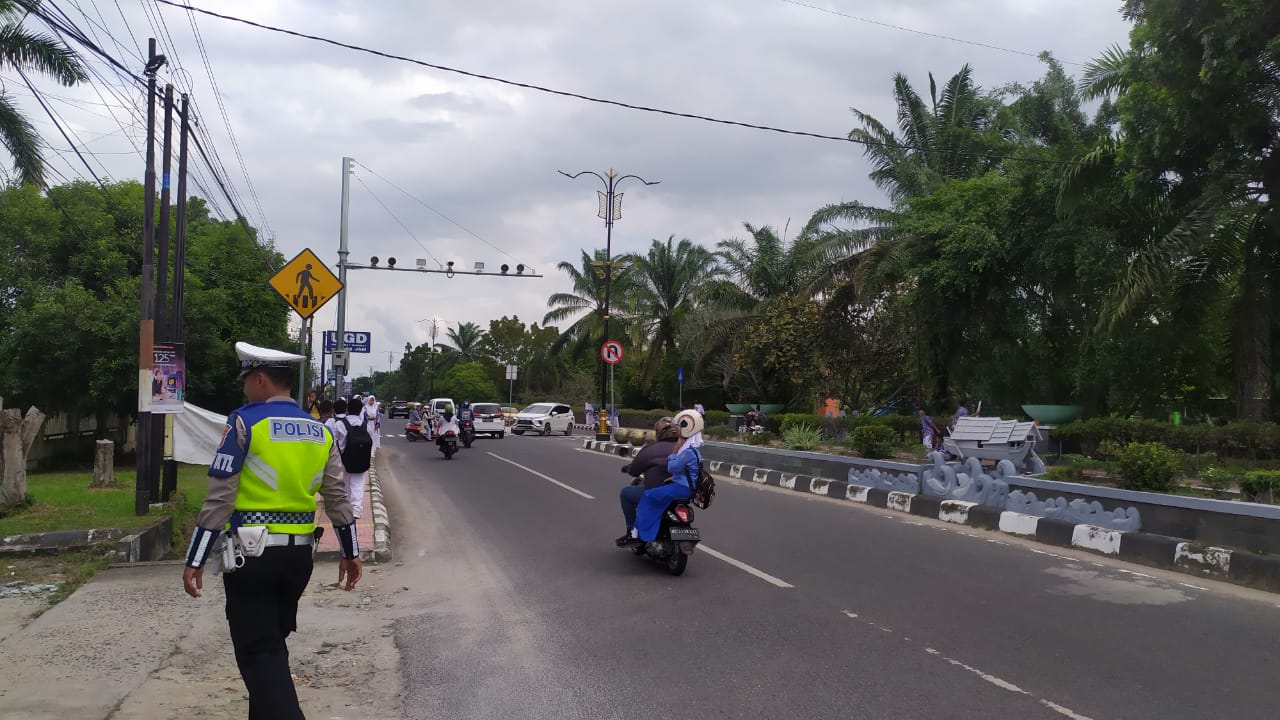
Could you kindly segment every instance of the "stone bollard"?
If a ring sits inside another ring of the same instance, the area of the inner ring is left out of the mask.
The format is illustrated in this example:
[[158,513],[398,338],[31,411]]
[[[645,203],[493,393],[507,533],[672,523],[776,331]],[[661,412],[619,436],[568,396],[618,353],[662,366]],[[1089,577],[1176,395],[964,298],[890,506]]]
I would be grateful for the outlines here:
[[114,469],[114,443],[110,440],[97,440],[92,483],[91,487],[98,488],[111,487],[115,486]]

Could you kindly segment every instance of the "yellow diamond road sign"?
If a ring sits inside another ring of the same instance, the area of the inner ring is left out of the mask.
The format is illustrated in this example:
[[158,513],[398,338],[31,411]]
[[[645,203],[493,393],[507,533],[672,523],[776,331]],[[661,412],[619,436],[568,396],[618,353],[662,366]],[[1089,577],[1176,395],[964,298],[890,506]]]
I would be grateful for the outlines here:
[[303,319],[309,318],[321,307],[341,290],[343,285],[328,267],[309,249],[304,249],[270,279],[269,283]]

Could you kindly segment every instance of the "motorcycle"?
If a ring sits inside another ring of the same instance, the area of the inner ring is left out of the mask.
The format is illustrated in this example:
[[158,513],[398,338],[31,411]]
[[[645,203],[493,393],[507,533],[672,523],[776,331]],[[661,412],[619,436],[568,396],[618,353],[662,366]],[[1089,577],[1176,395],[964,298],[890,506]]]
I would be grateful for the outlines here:
[[461,440],[465,448],[471,448],[473,442],[476,436],[473,421],[469,420],[459,420]]
[[446,460],[451,460],[453,456],[458,451],[458,439],[457,434],[451,430],[446,432],[437,440],[438,448],[445,456]]
[[671,503],[663,513],[658,533],[654,541],[647,542],[635,541],[630,546],[634,554],[647,557],[664,565],[672,576],[681,576],[686,568],[689,556],[693,554],[695,547],[700,540],[700,533],[692,524],[694,517],[694,511],[687,500],[679,500]]
[[429,439],[423,431],[421,423],[409,422],[405,426],[405,437],[411,442]]

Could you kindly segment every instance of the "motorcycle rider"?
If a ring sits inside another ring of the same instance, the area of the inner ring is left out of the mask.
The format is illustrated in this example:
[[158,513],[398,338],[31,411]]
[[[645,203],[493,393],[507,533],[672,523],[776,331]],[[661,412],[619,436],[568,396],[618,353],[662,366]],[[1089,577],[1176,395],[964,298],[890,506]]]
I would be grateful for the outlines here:
[[460,429],[459,434],[461,437],[462,429],[474,433],[473,417],[473,413],[470,402],[463,400],[460,404],[457,416],[458,425]]
[[437,434],[437,440],[438,446],[442,441],[447,432],[453,432],[455,436],[459,434],[459,427],[453,412],[453,405],[446,405],[440,417],[438,426],[436,430]]
[[646,491],[660,487],[671,478],[667,470],[668,458],[675,450],[676,443],[679,438],[679,431],[669,416],[658,420],[654,426],[656,440],[644,446],[628,465],[622,466],[622,472],[634,476],[631,484],[622,488],[619,495],[620,503],[626,524],[626,532],[614,542],[619,547],[624,547],[632,542],[631,532],[636,522],[637,507]]
[[680,436],[672,451],[667,457],[666,469],[673,481],[643,492],[637,507],[636,520],[631,532],[631,537],[644,542],[653,541],[657,536],[661,523],[662,514],[672,502],[690,499],[698,482],[701,460],[700,451],[688,445],[688,439],[703,429],[703,423],[700,415],[691,410],[685,410],[675,415],[674,422]]

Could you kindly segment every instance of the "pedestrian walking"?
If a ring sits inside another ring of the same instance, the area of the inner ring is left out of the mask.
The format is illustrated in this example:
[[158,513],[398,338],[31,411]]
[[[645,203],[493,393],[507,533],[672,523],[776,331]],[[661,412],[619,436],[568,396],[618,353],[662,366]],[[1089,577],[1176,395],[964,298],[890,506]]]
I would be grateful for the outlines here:
[[301,720],[303,716],[290,670],[286,637],[296,629],[297,604],[311,577],[317,532],[315,525],[317,479],[327,514],[342,546],[337,581],[349,592],[362,576],[355,520],[342,485],[342,463],[332,434],[289,398],[293,380],[293,365],[305,359],[301,356],[242,343],[236,343],[246,404],[230,414],[220,444],[210,466],[209,488],[188,548],[183,576],[184,590],[195,599],[202,596],[204,566],[219,536],[226,530],[223,567],[227,618],[236,661],[249,697],[249,719]]
[[[335,423],[330,426],[343,466],[344,486],[355,517],[360,518],[363,512],[364,491],[368,480],[367,474],[368,462],[372,455],[372,437],[367,434],[367,423],[360,405],[356,399],[346,402],[341,399],[335,403]],[[354,430],[362,431],[353,434],[364,436],[359,438],[360,442],[369,442],[366,454],[350,442]],[[352,465],[353,460],[361,465]],[[352,457],[359,453],[359,458]]]

